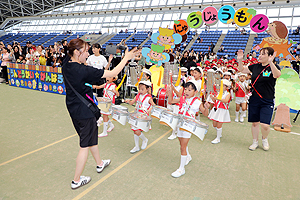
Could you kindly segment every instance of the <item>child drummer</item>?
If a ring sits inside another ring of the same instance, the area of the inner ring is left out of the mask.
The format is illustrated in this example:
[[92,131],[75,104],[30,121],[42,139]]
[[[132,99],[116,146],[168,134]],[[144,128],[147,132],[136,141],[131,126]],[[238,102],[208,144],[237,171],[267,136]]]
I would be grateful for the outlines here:
[[[184,92],[183,96],[179,99],[173,99],[173,97],[170,86],[168,89],[168,99],[169,103],[179,103],[179,114],[190,117],[195,118],[195,114],[200,110],[206,117],[208,114],[208,109],[209,105],[207,102],[204,106],[203,104],[199,99],[199,98],[195,96],[198,90],[199,92],[200,88],[200,84],[192,78],[188,80],[184,87]],[[186,131],[183,131],[178,128],[177,131],[177,136],[179,140],[180,144],[181,156],[180,166],[176,171],[172,173],[173,178],[177,178],[185,174],[185,165],[187,165],[192,159],[191,155],[189,153],[187,145],[192,134]]]
[[[171,87],[173,99],[178,99],[182,96],[183,92],[183,88],[180,84],[177,86],[175,86],[175,84],[177,80],[178,77],[176,76],[172,76],[172,83],[170,87]],[[176,104],[172,104],[168,102],[167,106],[168,110],[169,108],[173,113],[178,114],[179,110],[179,106]],[[172,140],[176,138],[177,137],[176,134],[176,130],[173,130],[172,134],[168,137],[168,140]]]
[[[117,86],[116,85],[113,81],[114,81],[118,78],[116,77],[108,77],[110,78],[106,78],[106,83],[99,86],[95,85],[93,85],[93,89],[99,89],[104,88],[103,93],[103,97],[109,98],[112,102],[113,105],[115,102],[115,97],[118,96],[119,96],[119,92],[116,89]],[[107,132],[111,132],[113,130],[114,126],[112,122],[110,120],[108,116],[112,114],[109,112],[100,111],[103,116],[103,132],[97,136],[100,137],[104,137],[108,136]],[[109,129],[108,127],[109,125]]]
[[[155,105],[153,101],[152,97],[149,93],[150,90],[151,92],[151,82],[149,81],[140,81],[138,87],[139,90],[138,93],[133,100],[126,99],[125,102],[131,104],[129,105],[133,105],[136,101],[136,111],[139,112],[149,115],[151,111],[153,105]],[[133,129],[134,135],[135,147],[129,152],[131,153],[135,153],[139,151],[140,151],[139,142],[139,138],[141,138],[143,142],[142,141],[141,149],[145,149],[147,146],[148,140],[142,132],[142,130],[132,125],[131,126],[132,131]]]

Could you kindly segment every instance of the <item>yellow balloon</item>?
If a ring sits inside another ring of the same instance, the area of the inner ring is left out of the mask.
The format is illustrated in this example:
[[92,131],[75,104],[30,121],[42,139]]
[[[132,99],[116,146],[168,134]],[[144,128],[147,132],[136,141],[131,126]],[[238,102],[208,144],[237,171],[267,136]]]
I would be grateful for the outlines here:
[[157,91],[158,93],[159,88],[164,87],[163,83],[162,85],[162,81],[164,70],[165,69],[161,66],[157,67],[159,66],[154,65],[149,69],[151,73],[152,73],[151,78],[153,85],[153,95],[156,96],[157,96]]
[[241,27],[246,26],[249,24],[253,16],[253,15],[247,12],[248,10],[248,8],[241,8],[237,10],[234,15],[234,21],[237,25]]

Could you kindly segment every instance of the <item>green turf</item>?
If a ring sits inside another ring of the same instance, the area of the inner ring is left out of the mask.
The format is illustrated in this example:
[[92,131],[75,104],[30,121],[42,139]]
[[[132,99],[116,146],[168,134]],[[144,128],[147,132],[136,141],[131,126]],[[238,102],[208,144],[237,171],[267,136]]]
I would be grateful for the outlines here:
[[[300,169],[299,149],[300,135],[271,131],[269,138],[271,148],[267,153],[260,148],[253,152],[249,151],[248,146],[252,143],[252,138],[249,123],[231,123],[223,125],[223,136],[220,144],[214,145],[209,142],[216,137],[216,131],[211,127],[212,122],[201,115],[201,120],[209,125],[209,130],[203,142],[193,135],[189,143],[189,150],[193,159],[186,168],[186,174],[177,179],[171,177],[171,173],[179,167],[180,157],[179,140],[170,141],[166,139],[170,134],[164,137],[103,182],[82,197],[82,199],[186,199],[194,200],[213,199],[300,199],[299,183],[300,179]],[[65,106],[65,96],[13,87],[1,83],[0,88],[0,103],[0,164],[70,136],[70,138],[29,155],[0,166],[0,199],[73,199],[133,156],[129,152],[134,145],[133,134],[129,125],[123,126],[114,121],[115,128],[107,137],[99,139],[100,156],[104,159],[112,159],[111,165],[101,174],[96,173],[94,160],[90,154],[83,174],[93,177],[91,183],[75,191],[70,189],[70,183],[74,176],[75,162],[79,147],[78,139]],[[145,134],[150,144],[170,129],[165,126],[160,125],[157,119],[153,119],[152,130]],[[292,128],[292,132],[300,133],[300,117]],[[234,104],[231,104],[230,111],[234,116]],[[133,107],[127,105],[131,111]],[[291,114],[291,121],[295,115]],[[98,133],[102,132],[101,126]]]

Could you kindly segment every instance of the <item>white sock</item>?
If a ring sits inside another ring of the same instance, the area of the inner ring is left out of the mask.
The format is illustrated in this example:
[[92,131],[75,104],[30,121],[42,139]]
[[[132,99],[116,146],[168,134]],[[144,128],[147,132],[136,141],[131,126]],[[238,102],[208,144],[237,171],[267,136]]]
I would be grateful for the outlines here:
[[106,133],[107,133],[108,123],[109,122],[103,122],[103,132]]
[[180,170],[184,170],[184,167],[186,163],[187,156],[181,155],[180,167],[179,168]]
[[217,130],[217,127],[212,127],[216,130]]
[[114,127],[113,123],[109,120],[108,119],[108,123],[110,127]]
[[141,135],[139,137],[144,141],[148,140],[147,139],[142,132]]
[[237,120],[239,116],[239,111],[237,112],[236,110],[236,116]]
[[[241,114],[242,110],[242,109],[241,106],[239,111]],[[241,105],[241,104],[240,103],[240,105]]]
[[217,138],[219,141],[222,134],[222,128],[217,128]]
[[134,135],[135,147],[139,148],[139,135],[138,137],[135,133]]
[[189,156],[190,155],[188,149],[188,145],[186,148],[187,156]]
[[173,136],[176,136],[176,130],[173,130],[172,133]]

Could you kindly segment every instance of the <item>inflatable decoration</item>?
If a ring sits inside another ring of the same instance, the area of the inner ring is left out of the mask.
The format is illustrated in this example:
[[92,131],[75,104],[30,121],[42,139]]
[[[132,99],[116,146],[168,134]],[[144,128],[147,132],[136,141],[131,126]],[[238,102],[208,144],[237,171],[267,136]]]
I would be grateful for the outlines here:
[[282,103],[286,104],[289,107],[296,110],[300,110],[300,80],[298,75],[296,71],[290,68],[286,68],[282,70],[281,71],[281,76],[277,80],[275,88],[276,93],[275,98],[275,106],[277,106]]
[[157,45],[152,43],[151,45],[151,49],[149,48],[143,48],[142,51],[142,55],[146,58],[146,62],[149,63],[151,63],[160,66],[162,65],[162,63],[168,62],[170,58],[169,54],[163,52],[165,48],[164,46]]
[[259,51],[259,49],[266,47],[272,47],[277,54],[279,56],[285,58],[289,60],[295,60],[294,56],[287,50],[292,46],[293,43],[291,43],[292,41],[289,42],[286,38],[288,34],[288,30],[285,24],[279,21],[275,21],[273,22],[268,24],[268,28],[269,28],[267,32],[272,36],[264,38],[262,42],[258,45],[253,48],[253,50],[255,50]]
[[175,45],[175,44],[179,44],[182,40],[182,38],[180,34],[174,33],[174,30],[166,28],[163,28],[159,27],[159,32],[157,33],[152,34],[151,39],[153,43],[156,43],[161,46],[164,46],[164,50],[167,52],[171,51],[171,49],[174,49]]

